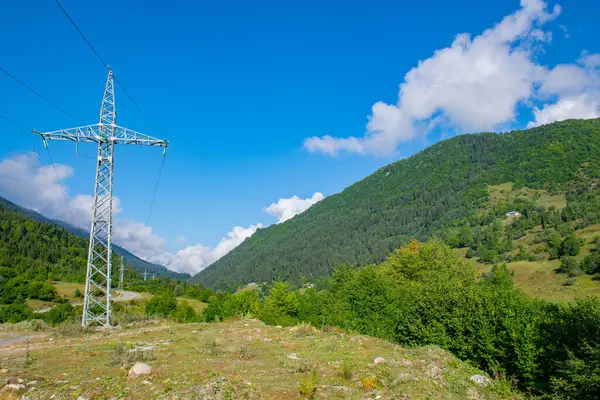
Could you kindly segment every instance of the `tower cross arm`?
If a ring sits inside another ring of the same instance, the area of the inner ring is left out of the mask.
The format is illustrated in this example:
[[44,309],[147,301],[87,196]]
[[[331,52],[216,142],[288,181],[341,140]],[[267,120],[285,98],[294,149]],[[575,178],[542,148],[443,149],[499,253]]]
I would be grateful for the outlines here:
[[80,127],[71,128],[49,132],[43,132],[33,131],[33,133],[41,136],[45,143],[49,140],[68,140],[76,142],[89,143],[100,143],[112,140],[114,144],[142,145],[147,146],[168,147],[168,141],[163,139],[158,139],[151,136],[128,129],[117,125],[94,124]]

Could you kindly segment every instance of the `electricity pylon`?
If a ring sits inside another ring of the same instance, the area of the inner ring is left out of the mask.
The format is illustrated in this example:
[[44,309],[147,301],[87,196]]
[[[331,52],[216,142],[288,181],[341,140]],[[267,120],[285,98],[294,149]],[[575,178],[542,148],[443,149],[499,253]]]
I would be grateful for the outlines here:
[[164,147],[164,155],[169,141],[156,138],[116,125],[116,112],[114,86],[112,69],[109,68],[108,75],[100,112],[100,122],[97,124],[43,133],[32,131],[42,137],[45,147],[48,147],[48,140],[67,140],[74,141],[78,152],[79,143],[96,143],[98,148],[92,220],[89,245],[86,278],[84,305],[81,325],[85,326],[96,323],[107,327],[111,325],[111,283],[112,261],[112,224],[114,161],[114,148],[116,144],[154,146]]
[[119,289],[123,291],[124,270],[124,258],[125,257],[121,256],[120,268],[120,272]]

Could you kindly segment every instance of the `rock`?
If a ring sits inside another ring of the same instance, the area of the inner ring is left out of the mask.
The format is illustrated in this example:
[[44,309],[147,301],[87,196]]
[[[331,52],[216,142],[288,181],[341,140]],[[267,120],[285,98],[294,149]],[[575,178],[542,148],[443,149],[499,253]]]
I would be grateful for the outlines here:
[[288,358],[293,360],[297,360],[299,359],[296,353],[292,353],[288,355]]
[[488,386],[491,382],[491,380],[485,376],[476,374],[471,376],[470,379],[472,381],[479,386],[482,387]]
[[8,369],[4,368],[2,368],[1,370],[0,368],[0,373],[3,374],[8,373]]
[[152,372],[152,368],[149,365],[142,363],[137,362],[129,371],[129,375],[131,378],[131,376],[135,377],[137,376],[150,374]]
[[385,359],[382,357],[377,357],[374,359],[374,363],[376,364],[380,364],[385,362]]
[[86,397],[82,396],[78,396],[77,399],[78,400],[90,400]]
[[3,390],[18,391],[23,390],[26,386],[22,384],[7,384],[3,389]]
[[152,385],[152,382],[148,381],[149,380],[144,380],[142,383],[142,384],[147,385]]
[[36,380],[32,381],[31,381],[27,383],[27,386],[32,386],[38,384],[38,381],[34,381]]

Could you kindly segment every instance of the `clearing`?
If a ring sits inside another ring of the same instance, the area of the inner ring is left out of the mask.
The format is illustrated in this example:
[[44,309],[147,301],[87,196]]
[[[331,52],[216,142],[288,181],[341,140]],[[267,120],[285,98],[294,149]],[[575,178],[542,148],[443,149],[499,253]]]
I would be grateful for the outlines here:
[[[72,335],[33,338],[31,342],[7,345],[0,349],[3,386],[0,397],[17,399],[25,395],[28,399],[74,399],[80,396],[91,399],[106,398],[147,399],[196,398],[209,399],[241,398],[256,399],[293,399],[301,397],[300,387],[307,398],[350,399],[372,398],[433,399],[486,399],[517,398],[508,394],[506,383],[492,380],[487,387],[479,387],[469,379],[474,374],[485,374],[437,347],[405,348],[380,339],[345,333],[339,330],[322,332],[306,325],[291,327],[271,327],[250,318],[230,322],[210,324],[177,324],[155,321],[142,325],[80,333],[74,328]],[[137,360],[152,366],[151,374],[136,378],[128,377],[129,368]]]

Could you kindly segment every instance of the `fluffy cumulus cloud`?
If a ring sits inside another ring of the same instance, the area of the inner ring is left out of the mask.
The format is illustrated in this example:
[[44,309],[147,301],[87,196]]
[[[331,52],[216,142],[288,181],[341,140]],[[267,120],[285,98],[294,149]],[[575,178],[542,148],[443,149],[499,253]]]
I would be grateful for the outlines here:
[[272,204],[264,209],[269,214],[277,218],[277,223],[281,223],[290,219],[296,215],[304,211],[316,203],[324,198],[323,194],[319,192],[315,192],[311,198],[302,199],[295,195],[290,198],[280,198],[277,202]]
[[[598,91],[589,85],[597,80],[600,55],[587,55],[578,64],[559,66],[551,70],[537,63],[535,55],[553,36],[542,29],[544,25],[559,16],[561,9],[557,4],[551,11],[542,0],[521,0],[521,7],[493,27],[474,37],[467,33],[458,34],[450,46],[436,51],[430,58],[422,61],[407,73],[400,85],[397,104],[376,103],[372,108],[364,136],[341,138],[329,136],[306,138],[303,146],[309,151],[335,155],[342,152],[377,155],[390,155],[402,143],[424,134],[440,123],[464,131],[490,130],[514,122],[518,105],[529,106],[540,100],[544,105],[534,109],[535,120],[531,126],[568,118],[590,118],[598,115]],[[429,126],[424,130],[416,128],[421,126]]]
[[164,264],[177,271],[182,272],[187,272],[191,274],[195,274],[219,259],[243,242],[247,238],[253,235],[257,229],[264,227],[260,223],[255,225],[251,225],[247,228],[236,226],[222,238],[216,247],[212,248],[200,244],[193,246],[189,246],[173,254],[166,252],[157,257],[154,257],[154,261]]
[[[75,174],[69,165],[55,164],[56,172],[51,165],[42,165],[37,157],[32,153],[13,156],[0,161],[0,195],[22,206],[36,211],[48,217],[63,220],[81,228],[90,229],[93,200],[92,196],[79,194],[71,196],[66,182]],[[258,223],[246,227],[236,226],[212,248],[201,244],[186,247],[174,253],[166,252],[166,240],[155,233],[151,227],[139,222],[121,217],[122,211],[119,199],[115,197],[113,204],[114,217],[113,234],[114,242],[147,261],[159,263],[175,271],[195,274],[222,257],[256,232],[264,224]],[[280,199],[265,209],[268,213],[277,217],[278,222],[282,222],[305,210],[313,204],[323,199],[323,194],[317,192],[311,198],[303,199],[294,196],[288,199]],[[188,239],[180,235],[174,240],[181,245]]]

